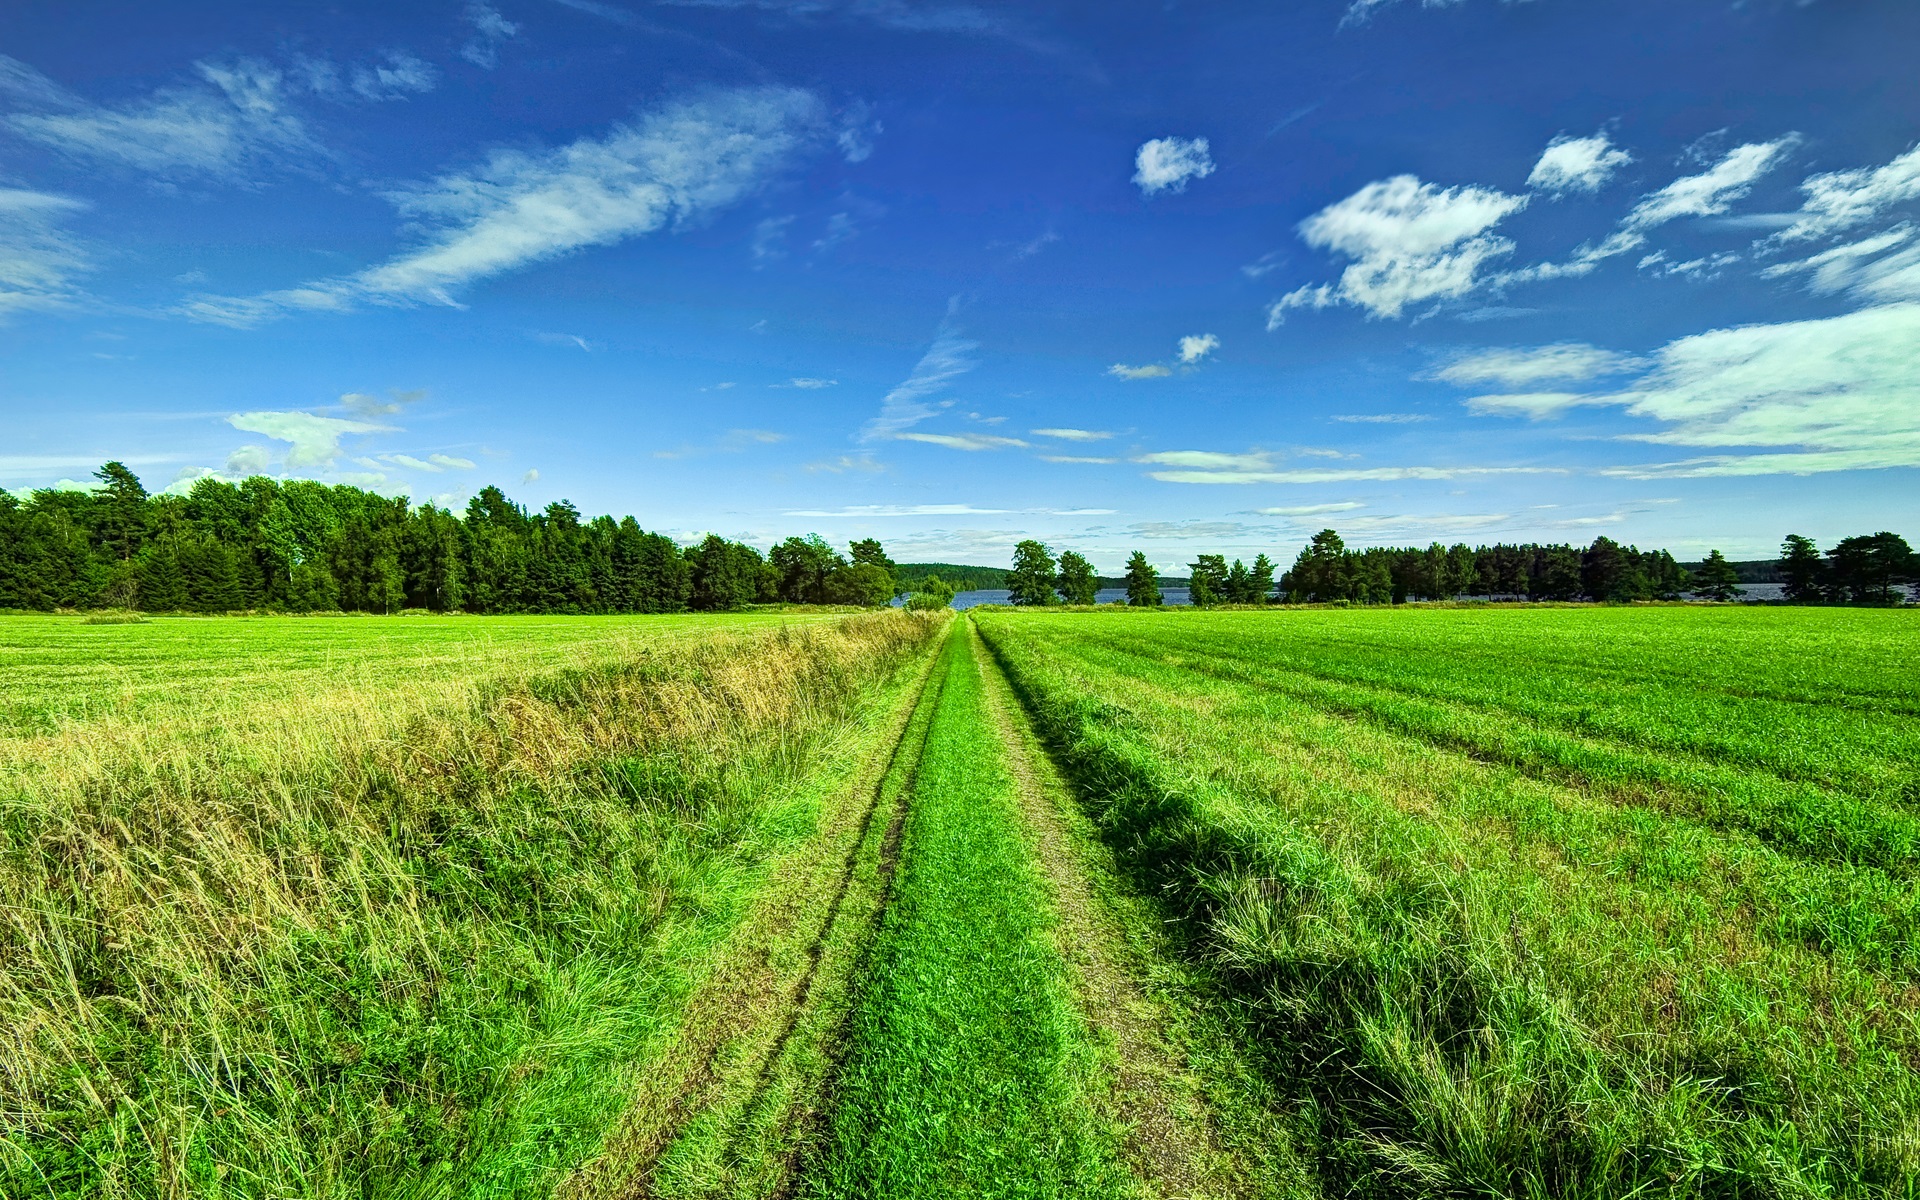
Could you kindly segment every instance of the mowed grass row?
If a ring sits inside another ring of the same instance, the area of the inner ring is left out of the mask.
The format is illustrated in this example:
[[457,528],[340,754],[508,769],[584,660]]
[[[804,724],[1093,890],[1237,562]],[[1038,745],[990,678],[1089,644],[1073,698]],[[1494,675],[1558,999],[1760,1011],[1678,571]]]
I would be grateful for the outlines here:
[[852,1200],[934,1197],[1108,1197],[1137,1194],[1138,1188],[1119,1161],[1119,1132],[1103,1121],[1093,1095],[1108,1084],[1073,999],[1067,968],[1053,939],[1057,915],[1020,824],[1005,748],[987,718],[981,671],[964,622],[956,621],[944,649],[942,690],[929,728],[901,841],[892,904],[879,933],[870,976],[854,1014],[821,1155],[805,1170],[804,1194]]
[[[1721,828],[1744,830],[1794,856],[1881,869],[1905,880],[1920,875],[1920,719],[1805,704],[1747,699],[1704,686],[1693,694],[1674,681],[1635,682],[1573,662],[1536,663],[1488,636],[1451,672],[1444,657],[1462,644],[1456,630],[1448,648],[1421,652],[1408,630],[1385,651],[1375,638],[1326,636],[1328,613],[1278,614],[1286,636],[1244,637],[1228,615],[1203,616],[1177,624],[1105,623],[1086,632],[1115,654],[1129,654],[1290,695],[1319,708],[1346,713],[1452,748]],[[1831,641],[1905,647],[1920,657],[1920,622],[1900,612],[1866,612],[1834,631]],[[1571,640],[1601,640],[1624,619],[1671,610],[1545,610]],[[1752,666],[1801,679],[1819,669],[1822,647],[1785,635],[1769,663]],[[1682,642],[1659,659],[1712,658],[1711,625],[1676,632]],[[1439,610],[1407,614],[1413,632],[1454,614]],[[1516,625],[1532,625],[1543,614],[1509,609]],[[1889,665],[1893,686],[1904,686],[1914,670]],[[1791,611],[1787,633],[1797,632],[1807,613]],[[1588,619],[1583,626],[1567,623],[1569,611]],[[1778,621],[1777,613],[1755,613],[1757,622]]]
[[[1269,1071],[1318,1139],[1318,1164],[1329,1192],[1389,1195],[1912,1195],[1920,1175],[1920,997],[1907,947],[1888,944],[1887,916],[1912,912],[1909,884],[1780,855],[1747,835],[1710,829],[1430,743],[1382,722],[1358,721],[1257,679],[1209,673],[1219,629],[1233,621],[1244,653],[1315,634],[1285,614],[1181,618],[987,613],[977,620],[1125,864],[1143,886],[1161,889],[1200,955],[1255,1012]],[[1183,655],[1133,652],[1113,643],[1117,630],[1138,624],[1140,640],[1177,652],[1183,627],[1195,636]]]
[[[810,834],[820,798],[863,757],[940,622],[886,613],[793,627],[712,622],[706,634],[583,652],[547,670],[537,631],[512,670],[476,681],[443,674],[449,692],[429,706],[388,705],[380,687],[358,690],[358,709],[329,701],[323,672],[294,676],[235,729],[194,712],[123,737],[119,722],[73,723],[42,741],[63,751],[40,769],[0,773],[0,1068],[0,1195],[172,1197],[529,1194],[592,1151],[625,1099],[619,1068],[645,1060],[670,1031],[701,957],[746,905],[769,850]],[[520,625],[511,618],[461,624],[506,646]],[[234,669],[244,687],[257,687],[245,660]],[[139,636],[154,625],[102,628]]]
[[[1297,636],[1238,649],[1256,655],[1261,667],[1486,709],[1596,739],[1819,784],[1863,797],[1920,802],[1920,675],[1910,667],[1920,647],[1920,611],[1892,609],[1579,608],[1419,609],[1398,613],[1308,611],[1289,615]],[[1183,630],[1183,644],[1215,650],[1231,642],[1213,616]]]

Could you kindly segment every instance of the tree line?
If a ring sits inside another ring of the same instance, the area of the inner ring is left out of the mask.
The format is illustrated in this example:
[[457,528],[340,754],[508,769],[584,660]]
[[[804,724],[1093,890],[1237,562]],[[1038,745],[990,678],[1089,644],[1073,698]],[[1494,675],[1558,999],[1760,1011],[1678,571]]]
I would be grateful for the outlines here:
[[[1716,549],[1692,572],[1663,550],[1644,551],[1603,536],[1584,548],[1566,544],[1508,544],[1349,549],[1335,530],[1318,532],[1277,581],[1273,562],[1262,552],[1251,565],[1203,553],[1190,565],[1189,594],[1194,605],[1288,603],[1392,604],[1470,596],[1522,597],[1534,601],[1586,600],[1615,603],[1697,597],[1728,601],[1745,594],[1737,568]],[[1787,602],[1879,604],[1899,603],[1910,584],[1920,594],[1920,558],[1899,535],[1883,532],[1843,539],[1823,555],[1813,541],[1797,534],[1786,537],[1779,562]],[[1092,604],[1097,584],[1085,559],[1071,550],[1057,556],[1044,544],[1030,539],[1018,544],[1005,581],[1015,605]],[[1129,606],[1161,605],[1158,573],[1137,550],[1128,561],[1124,582]]]
[[245,610],[395,612],[405,608],[482,613],[648,613],[731,610],[769,601],[882,606],[894,597],[893,563],[876,539],[855,540],[844,555],[816,535],[788,538],[766,552],[712,534],[689,548],[631,518],[585,517],[564,499],[533,514],[490,485],[474,497],[461,514],[344,485],[254,477],[235,483],[203,478],[185,496],[150,495],[127,467],[112,461],[94,473],[101,485],[93,492],[40,490],[23,501],[0,490],[0,608],[39,610],[121,607],[156,612],[221,612]]

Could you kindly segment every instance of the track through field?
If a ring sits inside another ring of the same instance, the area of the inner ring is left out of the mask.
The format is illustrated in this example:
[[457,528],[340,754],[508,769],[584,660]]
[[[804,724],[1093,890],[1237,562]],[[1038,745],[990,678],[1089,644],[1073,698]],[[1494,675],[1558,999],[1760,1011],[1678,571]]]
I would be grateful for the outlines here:
[[1163,1004],[1142,985],[1140,955],[1097,885],[1099,848],[968,620],[960,619],[897,705],[852,786],[822,814],[816,837],[772,871],[765,892],[690,1005],[688,1019],[600,1159],[562,1190],[569,1197],[1251,1196],[1215,1133],[1201,1084],[1162,1030]]

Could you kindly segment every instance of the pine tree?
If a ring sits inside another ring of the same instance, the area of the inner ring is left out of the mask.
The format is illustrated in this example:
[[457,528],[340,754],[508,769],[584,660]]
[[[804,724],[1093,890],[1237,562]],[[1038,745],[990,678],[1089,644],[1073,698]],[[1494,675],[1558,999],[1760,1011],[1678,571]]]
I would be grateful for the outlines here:
[[1712,600],[1726,602],[1746,593],[1739,585],[1739,576],[1737,571],[1718,549],[1713,549],[1708,555],[1694,579],[1694,594]]
[[1134,551],[1128,561],[1125,574],[1128,606],[1137,607],[1153,607],[1162,605],[1162,596],[1157,583],[1157,571],[1148,562],[1143,552]]
[[1816,603],[1826,598],[1828,593],[1827,569],[1815,541],[1800,535],[1788,534],[1783,542],[1779,566],[1785,577],[1784,596],[1790,603]]

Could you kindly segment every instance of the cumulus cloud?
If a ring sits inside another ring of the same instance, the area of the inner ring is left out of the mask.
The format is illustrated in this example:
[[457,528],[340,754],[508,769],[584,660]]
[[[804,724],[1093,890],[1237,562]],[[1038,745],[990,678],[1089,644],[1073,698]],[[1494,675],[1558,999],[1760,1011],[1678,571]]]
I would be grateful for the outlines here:
[[1140,146],[1136,155],[1136,172],[1131,179],[1145,195],[1151,196],[1164,191],[1183,192],[1189,180],[1209,176],[1217,169],[1210,157],[1208,138],[1189,138],[1167,137],[1149,140]]
[[1207,334],[1183,336],[1179,341],[1177,357],[1180,363],[1190,365],[1199,363],[1219,347],[1221,341],[1213,334]]
[[1780,277],[1803,273],[1809,276],[1809,288],[1820,295],[1846,291],[1870,304],[1920,299],[1920,230],[1906,223],[1880,234],[1832,248],[1805,259],[1774,265],[1761,272],[1765,277]]
[[62,228],[64,221],[89,207],[84,203],[64,196],[23,189],[0,188],[0,321],[17,312],[64,307],[77,297],[73,279],[88,269],[88,258]]
[[458,306],[453,293],[468,284],[594,246],[608,245],[670,227],[690,227],[746,197],[819,137],[824,110],[816,96],[795,89],[767,87],[711,92],[669,103],[606,134],[540,154],[500,149],[476,172],[450,175],[388,195],[400,212],[430,230],[421,245],[380,265],[356,273],[250,298],[200,296],[181,306],[184,316],[223,324],[246,326],[294,311],[342,311],[362,303],[407,304],[425,301]]
[[1030,444],[1020,439],[1001,436],[974,434],[947,434],[916,432],[903,432],[893,435],[898,440],[916,441],[958,450],[974,452],[1010,448],[1025,448]]
[[341,441],[346,436],[383,432],[396,432],[395,427],[375,422],[328,417],[302,411],[271,412],[257,411],[231,415],[227,422],[234,428],[292,444],[285,461],[289,468],[329,468],[343,456]]
[[1552,140],[1532,170],[1527,180],[1529,187],[1556,195],[1577,192],[1591,193],[1603,186],[1619,168],[1633,161],[1629,153],[1612,145],[1609,135],[1604,130],[1589,137],[1579,138],[1563,135]]
[[1582,381],[1630,370],[1645,364],[1636,358],[1583,343],[1568,342],[1536,347],[1498,348],[1460,353],[1433,373],[1433,378],[1461,385],[1493,385],[1509,388],[1527,388],[1549,381]]
[[269,469],[271,461],[271,452],[268,448],[257,445],[244,445],[231,452],[226,460],[226,471],[229,476],[242,478],[263,474]]
[[1895,206],[1920,198],[1920,143],[1882,167],[1817,174],[1806,179],[1801,186],[1806,198],[1796,220],[1774,236],[1779,241],[1803,240],[1828,235],[1869,222]]
[[1110,432],[1069,428],[1054,427],[1029,430],[1032,435],[1062,440],[1077,441],[1095,441],[1111,439],[1114,435]]
[[1116,363],[1109,367],[1106,373],[1113,377],[1128,380],[1139,380],[1168,377],[1173,373],[1171,367],[1158,363],[1135,367]]
[[932,344],[907,378],[888,392],[883,399],[880,413],[866,423],[860,436],[863,442],[897,438],[913,426],[936,414],[932,399],[977,365],[972,355],[978,348],[977,344],[962,337],[952,324],[950,315],[937,332]]
[[[240,177],[254,166],[319,152],[300,117],[288,108],[286,80],[278,69],[260,60],[243,58],[227,63],[204,61],[194,65],[198,81],[165,87],[138,101],[118,107],[94,106],[47,83],[37,91],[58,97],[59,111],[15,111],[4,118],[13,131],[76,158],[112,161],[160,176]],[[12,60],[6,60],[11,76],[39,74]],[[31,90],[14,86],[15,96]]]
[[1268,329],[1276,328],[1290,309],[1353,304],[1375,317],[1398,318],[1409,304],[1463,296],[1478,284],[1480,268],[1494,258],[1510,253],[1514,243],[1490,232],[1501,220],[1527,206],[1529,198],[1473,186],[1442,189],[1408,174],[1373,183],[1302,222],[1298,231],[1307,244],[1353,259],[1337,283],[1299,288],[1268,307]]
[[490,70],[497,66],[499,45],[516,35],[519,29],[518,24],[505,19],[497,9],[482,0],[473,0],[465,9],[465,19],[473,30],[473,36],[459,49],[460,56],[476,66]]

